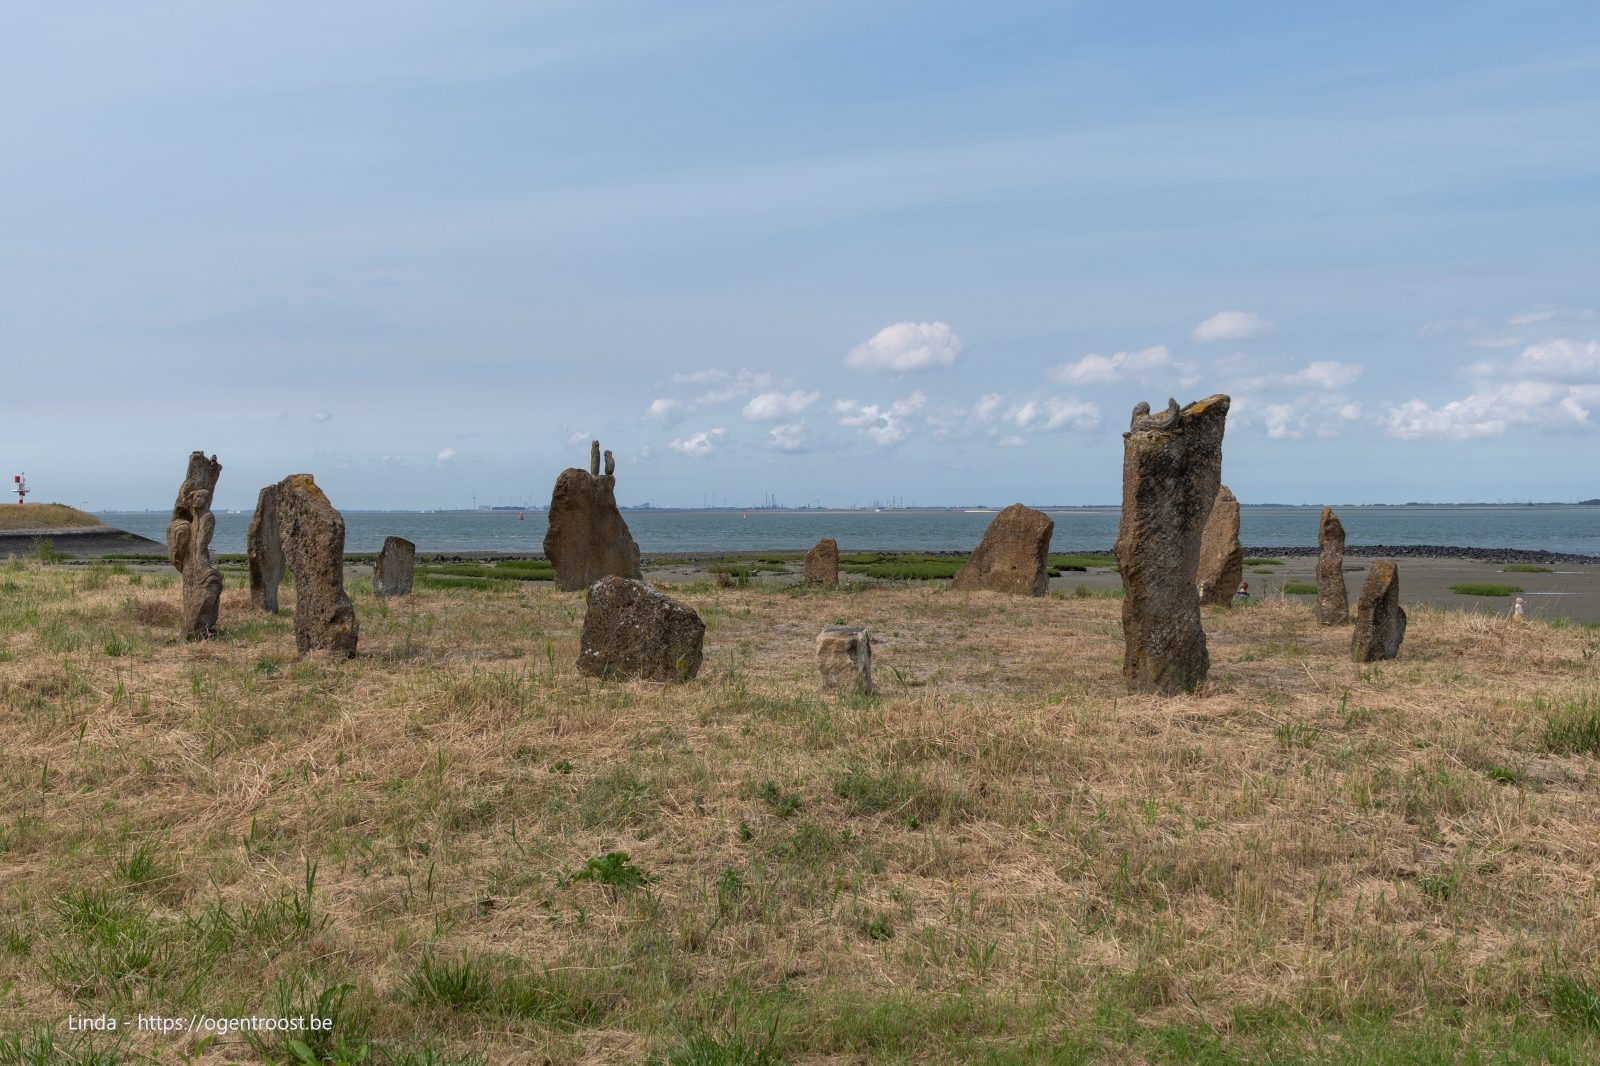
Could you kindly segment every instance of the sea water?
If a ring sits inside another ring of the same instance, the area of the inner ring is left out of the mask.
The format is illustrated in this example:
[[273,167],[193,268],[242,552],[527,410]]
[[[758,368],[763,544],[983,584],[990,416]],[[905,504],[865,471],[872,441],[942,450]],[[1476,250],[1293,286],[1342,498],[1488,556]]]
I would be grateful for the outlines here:
[[[644,553],[808,550],[820,537],[835,537],[842,550],[965,551],[975,545],[995,513],[934,511],[838,512],[629,510],[623,516]],[[1351,546],[1423,544],[1470,548],[1517,548],[1600,556],[1600,506],[1349,506],[1337,509]],[[390,534],[412,540],[420,552],[541,552],[547,521],[540,511],[345,511],[347,552],[376,552]],[[1265,549],[1316,545],[1319,507],[1244,506],[1241,510],[1241,541],[1249,547]],[[1109,551],[1115,537],[1119,516],[1117,508],[1046,508],[1055,521],[1053,551]],[[168,511],[101,513],[105,523],[164,542]],[[250,512],[217,512],[213,552],[243,553]]]

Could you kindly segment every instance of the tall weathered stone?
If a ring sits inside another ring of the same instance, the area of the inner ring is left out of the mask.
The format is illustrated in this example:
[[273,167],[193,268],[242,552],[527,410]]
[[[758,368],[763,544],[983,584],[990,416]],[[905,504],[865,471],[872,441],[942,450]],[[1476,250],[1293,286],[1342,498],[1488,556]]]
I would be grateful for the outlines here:
[[823,538],[805,555],[805,583],[829,586],[837,585],[839,580],[839,554],[837,542],[832,538]]
[[610,575],[589,587],[577,666],[579,673],[611,679],[639,679],[655,681],[686,681],[695,678],[703,658],[704,624],[693,609],[658,592],[643,581]]
[[251,602],[257,608],[273,613],[278,610],[278,590],[284,571],[285,563],[280,539],[277,512],[277,484],[261,488],[247,531],[247,553]]
[[975,551],[953,579],[952,588],[960,590],[988,590],[1021,595],[1043,597],[1048,591],[1048,554],[1054,525],[1053,520],[1039,511],[1016,502],[999,512],[989,525]]
[[169,561],[182,575],[182,624],[185,641],[209,639],[216,629],[223,581],[219,572],[212,564],[209,547],[215,529],[215,519],[210,508],[221,466],[215,455],[208,459],[202,451],[194,451],[189,457],[186,475],[177,496],[166,534]]
[[567,591],[582,589],[609,575],[640,579],[639,551],[615,502],[614,460],[607,455],[607,473],[601,475],[599,441],[591,444],[590,471],[570,467],[559,475],[552,494],[543,552],[554,568],[558,587]]
[[1316,571],[1318,594],[1316,613],[1317,620],[1324,625],[1343,625],[1349,621],[1349,601],[1343,573],[1345,531],[1335,512],[1329,508],[1324,508],[1321,513],[1319,527],[1319,553]]
[[1352,656],[1356,661],[1369,662],[1396,658],[1403,640],[1408,618],[1399,601],[1398,568],[1392,560],[1381,560],[1371,565],[1358,600],[1352,644]]
[[295,576],[295,631],[297,648],[301,654],[319,651],[351,656],[356,654],[359,630],[352,603],[344,590],[343,573],[345,528],[343,519],[309,474],[292,474],[276,485],[276,513],[285,563]]
[[1226,607],[1232,605],[1243,577],[1244,552],[1240,542],[1240,509],[1237,499],[1228,487],[1224,485],[1219,488],[1203,532],[1197,575],[1197,589],[1201,603]]
[[380,598],[410,595],[413,589],[415,558],[415,544],[407,539],[395,536],[388,536],[374,563],[374,594]]
[[874,690],[871,672],[871,640],[869,632],[864,627],[834,626],[823,629],[817,638],[816,651],[818,664],[824,688],[835,693],[870,695]]
[[1122,610],[1125,650],[1123,673],[1131,691],[1171,694],[1194,689],[1205,679],[1210,663],[1201,622],[1196,581],[1203,531],[1220,487],[1221,447],[1230,398],[1219,393],[1180,410],[1175,399],[1161,415],[1151,415],[1148,403],[1137,404],[1125,439],[1122,508],[1115,550],[1125,591]]

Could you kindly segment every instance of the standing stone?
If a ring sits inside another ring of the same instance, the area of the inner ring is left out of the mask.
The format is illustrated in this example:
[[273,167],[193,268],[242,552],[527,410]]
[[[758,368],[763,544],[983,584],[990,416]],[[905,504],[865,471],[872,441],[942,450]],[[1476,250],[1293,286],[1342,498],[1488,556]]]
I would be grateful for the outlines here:
[[278,611],[278,590],[285,568],[284,558],[279,533],[277,510],[277,484],[263,487],[258,496],[258,502],[250,520],[247,533],[247,552],[251,602],[254,607],[272,613]]
[[807,584],[815,584],[829,586],[837,585],[839,581],[839,554],[836,540],[829,538],[823,538],[805,555],[805,580]]
[[705,626],[693,608],[669,598],[642,581],[610,575],[592,585],[588,591],[577,669],[582,674],[610,679],[639,679],[662,682],[694,679],[702,662]]
[[390,597],[410,595],[413,589],[415,557],[415,546],[413,542],[397,536],[388,536],[374,564],[374,592],[377,597]]
[[571,467],[561,473],[554,487],[543,546],[545,555],[554,567],[558,587],[567,591],[587,588],[608,575],[640,579],[639,551],[615,502],[614,460],[607,455],[607,473],[601,475],[599,441],[591,442],[590,472]]
[[359,629],[354,610],[343,584],[344,521],[309,474],[292,474],[276,485],[276,511],[284,558],[295,579],[295,642],[301,655],[319,650],[353,657],[356,653]]
[[988,590],[1035,597],[1045,596],[1048,589],[1048,554],[1054,523],[1046,514],[1016,502],[999,512],[987,528],[976,550],[954,577],[951,588],[962,590]]
[[1125,591],[1122,612],[1125,645],[1124,672],[1130,691],[1165,694],[1194,690],[1205,678],[1210,667],[1205,635],[1201,625],[1196,582],[1203,531],[1220,487],[1221,447],[1230,398],[1219,393],[1180,410],[1174,399],[1160,415],[1151,415],[1147,403],[1136,405],[1125,440],[1122,507],[1115,552]]
[[1383,560],[1374,563],[1369,570],[1358,600],[1352,644],[1352,657],[1362,663],[1396,658],[1403,640],[1408,618],[1399,603],[1398,566],[1391,560]]
[[1343,573],[1345,531],[1336,514],[1329,507],[1321,511],[1319,530],[1319,553],[1316,573],[1318,592],[1316,615],[1318,622],[1324,625],[1343,625],[1349,621],[1348,595]]
[[1228,487],[1224,485],[1219,488],[1203,533],[1197,577],[1197,589],[1201,603],[1227,607],[1232,605],[1243,577],[1244,552],[1239,539],[1240,511],[1237,499]]
[[816,650],[818,664],[824,688],[835,693],[871,695],[874,690],[871,674],[871,642],[869,632],[863,627],[836,626],[823,629],[817,640]]
[[189,641],[209,639],[216,629],[223,579],[212,563],[209,548],[216,522],[210,508],[222,465],[214,455],[209,460],[201,450],[190,454],[185,480],[181,485],[167,529],[168,560],[182,575],[182,618],[184,639]]

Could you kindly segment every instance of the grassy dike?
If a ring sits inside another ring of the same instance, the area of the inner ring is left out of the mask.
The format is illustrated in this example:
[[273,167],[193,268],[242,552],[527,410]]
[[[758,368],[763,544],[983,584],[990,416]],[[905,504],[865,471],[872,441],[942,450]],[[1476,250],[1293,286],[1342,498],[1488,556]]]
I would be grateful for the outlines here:
[[[1349,629],[1318,628],[1305,604],[1273,600],[1205,613],[1214,667],[1202,693],[1169,700],[1124,694],[1118,601],[1100,597],[1011,598],[888,579],[828,592],[781,584],[675,586],[708,623],[705,669],[689,686],[597,683],[573,671],[584,600],[531,576],[439,573],[405,601],[378,602],[362,577],[349,582],[362,624],[362,655],[352,662],[296,661],[289,615],[252,615],[239,571],[229,573],[221,639],[197,646],[175,641],[178,589],[171,571],[21,560],[0,565],[0,1035],[0,1063],[969,1063],[1407,1063],[1600,1061],[1600,634],[1594,627],[1510,621],[1413,606],[1401,659],[1371,666],[1348,660]],[[72,1033],[68,1016],[332,1016],[333,1033],[242,1036]],[[811,646],[820,627],[845,621],[872,627],[880,697],[840,701],[818,695]]]
[[100,519],[93,515],[65,505],[50,503],[41,503],[18,505],[13,502],[0,504],[0,533],[44,529],[82,528],[89,529],[103,526]]

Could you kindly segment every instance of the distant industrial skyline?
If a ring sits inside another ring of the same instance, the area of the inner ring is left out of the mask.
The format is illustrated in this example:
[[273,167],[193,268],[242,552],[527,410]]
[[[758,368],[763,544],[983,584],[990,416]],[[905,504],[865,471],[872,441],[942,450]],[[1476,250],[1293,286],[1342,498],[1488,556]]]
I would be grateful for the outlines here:
[[262,484],[310,471],[342,508],[431,507],[525,496],[537,504],[595,436],[617,453],[619,502],[694,507],[709,497],[843,504],[892,496],[931,504],[1118,499],[1122,438],[1133,404],[1231,394],[1224,477],[1241,499],[1291,503],[1590,498],[1600,410],[1600,138],[1600,13],[1588,3],[1204,7],[1200,5],[711,3],[394,5],[355,0],[336,6],[176,3],[162,10],[12,5],[0,20],[0,110],[10,161],[0,215],[1,476],[27,472],[39,499],[118,510],[170,505],[191,448],[220,456],[219,508],[249,508]]

